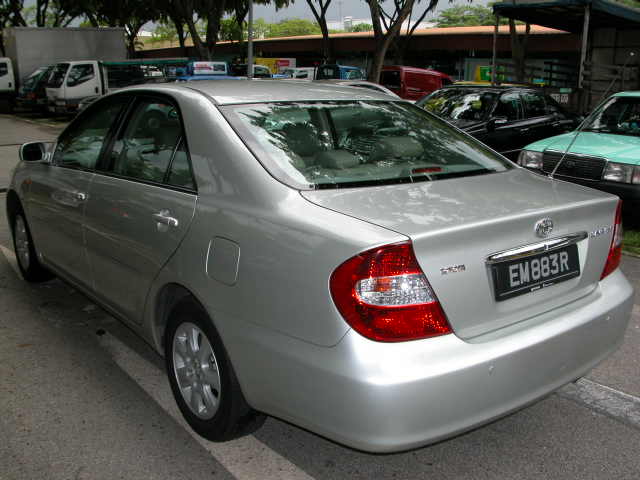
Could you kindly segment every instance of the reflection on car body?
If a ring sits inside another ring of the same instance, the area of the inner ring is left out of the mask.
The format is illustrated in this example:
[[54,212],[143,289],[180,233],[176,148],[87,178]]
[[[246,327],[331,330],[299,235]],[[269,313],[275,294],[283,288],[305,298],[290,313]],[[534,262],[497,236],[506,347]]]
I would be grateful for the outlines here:
[[[7,208],[19,266],[26,280],[43,281],[55,273],[81,289],[143,336],[165,358],[169,381],[180,410],[196,432],[212,440],[227,440],[258,428],[268,413],[350,446],[374,452],[398,451],[437,441],[502,416],[587,373],[621,343],[633,303],[633,290],[618,268],[621,249],[618,199],[612,195],[545,178],[517,166],[425,110],[375,91],[310,83],[265,80],[201,82],[133,87],[96,100],[69,125],[53,146],[35,143],[24,145],[7,194]],[[596,237],[586,234],[604,225],[612,229]]]

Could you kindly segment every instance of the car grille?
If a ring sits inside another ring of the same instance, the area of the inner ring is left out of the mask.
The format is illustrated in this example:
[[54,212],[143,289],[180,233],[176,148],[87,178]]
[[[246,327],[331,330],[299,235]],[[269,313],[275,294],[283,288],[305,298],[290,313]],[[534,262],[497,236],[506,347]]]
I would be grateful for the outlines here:
[[[557,170],[555,174],[577,178],[591,180],[600,180],[606,163],[605,159],[596,157],[592,157],[567,154]],[[543,153],[543,170],[546,174],[552,172],[562,157],[563,154],[559,152],[547,152]]]

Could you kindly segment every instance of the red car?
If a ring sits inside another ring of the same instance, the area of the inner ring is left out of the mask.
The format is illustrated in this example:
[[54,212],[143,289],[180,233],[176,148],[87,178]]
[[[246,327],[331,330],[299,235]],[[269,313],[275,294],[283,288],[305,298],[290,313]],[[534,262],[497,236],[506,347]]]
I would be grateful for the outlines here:
[[434,70],[403,66],[383,66],[380,83],[402,98],[409,100],[417,100],[428,94],[454,82],[449,75]]

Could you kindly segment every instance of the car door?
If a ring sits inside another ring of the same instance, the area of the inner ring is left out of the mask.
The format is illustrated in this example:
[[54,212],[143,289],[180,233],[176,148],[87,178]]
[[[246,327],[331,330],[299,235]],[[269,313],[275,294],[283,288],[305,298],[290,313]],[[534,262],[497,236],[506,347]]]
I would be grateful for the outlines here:
[[108,143],[108,139],[118,120],[130,100],[128,96],[116,96],[96,103],[81,114],[61,135],[55,148],[51,163],[41,163],[29,180],[30,184],[27,205],[27,215],[38,251],[42,254],[46,261],[60,271],[88,287],[92,286],[91,278],[86,256],[83,229],[83,221],[86,204],[90,197],[90,186],[99,157]]
[[197,196],[179,110],[172,99],[142,95],[138,97],[98,169],[91,187],[91,198],[87,204],[85,217],[87,249],[95,280],[96,291],[101,300],[124,317],[136,321],[140,320],[147,293],[154,278],[175,251],[188,230],[195,208]]
[[552,133],[552,124],[555,118],[548,111],[544,96],[542,92],[530,90],[523,90],[521,94],[523,101],[526,122],[526,126],[521,129],[523,142],[521,148],[532,142],[549,137]]
[[517,91],[510,91],[501,94],[496,102],[485,132],[475,135],[478,139],[509,158],[515,160],[521,148],[527,144],[525,140],[527,126],[524,116],[521,98]]

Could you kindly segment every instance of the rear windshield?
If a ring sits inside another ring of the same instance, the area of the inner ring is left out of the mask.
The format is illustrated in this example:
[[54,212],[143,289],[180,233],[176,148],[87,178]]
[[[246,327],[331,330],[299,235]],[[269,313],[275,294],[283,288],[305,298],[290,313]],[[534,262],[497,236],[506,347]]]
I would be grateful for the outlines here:
[[320,80],[321,79],[340,79],[340,74],[338,66],[322,66],[317,69],[316,79]]
[[391,70],[392,71],[382,71],[380,83],[384,86],[388,88],[394,88],[399,89],[401,85],[400,72]]
[[62,86],[65,76],[69,68],[70,64],[66,63],[56,64],[48,80],[47,87],[58,88]]
[[640,136],[640,97],[614,97],[605,104],[582,129],[587,131],[626,135]]
[[224,106],[221,110],[262,164],[277,178],[295,188],[332,188],[427,181],[504,171],[513,167],[510,163],[476,141],[422,110],[404,102],[364,101],[325,101],[321,102],[289,102]]
[[476,121],[484,120],[489,116],[497,98],[498,94],[492,91],[449,88],[435,91],[434,93],[422,100],[418,101],[417,104],[432,113],[447,120]]

